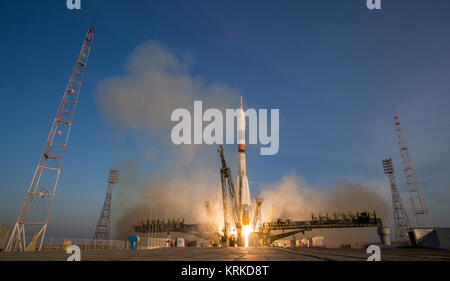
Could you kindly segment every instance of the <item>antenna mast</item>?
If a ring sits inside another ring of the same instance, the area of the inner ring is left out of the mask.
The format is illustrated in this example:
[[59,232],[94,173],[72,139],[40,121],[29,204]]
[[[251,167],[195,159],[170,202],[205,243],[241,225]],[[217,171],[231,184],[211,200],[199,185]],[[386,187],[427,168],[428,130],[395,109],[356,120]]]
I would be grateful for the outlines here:
[[419,181],[412,161],[410,156],[408,147],[398,115],[395,112],[394,120],[394,124],[395,130],[397,134],[398,142],[399,147],[403,164],[404,172],[407,184],[409,188],[409,192],[412,210],[414,217],[416,227],[418,227],[420,222],[422,222],[421,218],[423,218],[426,227],[432,226],[432,221],[423,195],[421,189]]
[[[92,25],[87,32],[74,68],[53,122],[31,182],[27,192],[14,228],[7,245],[6,250],[8,252],[17,250],[24,251],[33,251],[38,243],[38,250],[41,249],[45,235],[61,170],[64,154],[66,150],[70,131],[75,110],[85,71],[94,37],[94,29]],[[30,243],[26,242],[28,231],[34,233]]]

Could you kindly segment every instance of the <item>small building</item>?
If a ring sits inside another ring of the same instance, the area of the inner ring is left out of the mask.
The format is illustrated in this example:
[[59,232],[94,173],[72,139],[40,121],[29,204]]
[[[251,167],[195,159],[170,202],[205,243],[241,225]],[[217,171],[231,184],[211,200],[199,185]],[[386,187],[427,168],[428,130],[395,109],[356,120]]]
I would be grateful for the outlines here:
[[281,240],[277,240],[272,243],[272,245],[273,245],[277,247],[285,247],[283,248],[291,247],[291,240],[279,239]]
[[304,238],[300,240],[296,240],[296,246],[299,247],[325,247],[324,241],[325,239],[325,237],[321,236],[314,236],[316,237]]
[[324,244],[325,237],[321,236],[315,236],[317,237],[313,237],[309,240],[311,240],[311,244],[310,242],[311,247],[325,247],[325,242]]
[[183,237],[178,237],[176,240],[176,247],[185,247],[185,241]]
[[412,228],[408,229],[408,242],[411,247],[420,247],[440,249],[450,250],[450,228],[444,228],[439,227],[435,228]]
[[308,247],[310,246],[309,239],[305,238],[304,238],[300,240],[296,240],[296,246],[299,247]]

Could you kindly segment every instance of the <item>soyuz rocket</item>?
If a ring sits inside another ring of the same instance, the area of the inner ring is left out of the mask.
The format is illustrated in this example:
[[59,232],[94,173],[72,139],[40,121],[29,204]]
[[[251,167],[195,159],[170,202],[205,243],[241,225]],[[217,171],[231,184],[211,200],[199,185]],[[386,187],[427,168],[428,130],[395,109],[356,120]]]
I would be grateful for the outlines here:
[[251,200],[250,195],[248,180],[246,172],[245,145],[245,128],[246,130],[245,114],[243,108],[242,96],[241,99],[239,112],[237,118],[237,129],[238,151],[238,160],[237,173],[236,184],[238,191],[238,201],[240,209],[240,213],[241,221],[242,225],[250,225]]

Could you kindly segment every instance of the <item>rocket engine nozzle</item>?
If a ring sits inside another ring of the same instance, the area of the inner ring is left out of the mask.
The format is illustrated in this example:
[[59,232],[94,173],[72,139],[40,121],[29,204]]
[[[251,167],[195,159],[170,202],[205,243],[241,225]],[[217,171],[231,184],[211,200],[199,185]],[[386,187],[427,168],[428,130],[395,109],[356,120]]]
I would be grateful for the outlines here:
[[250,223],[250,214],[249,205],[245,204],[243,205],[242,216],[242,225],[249,225]]

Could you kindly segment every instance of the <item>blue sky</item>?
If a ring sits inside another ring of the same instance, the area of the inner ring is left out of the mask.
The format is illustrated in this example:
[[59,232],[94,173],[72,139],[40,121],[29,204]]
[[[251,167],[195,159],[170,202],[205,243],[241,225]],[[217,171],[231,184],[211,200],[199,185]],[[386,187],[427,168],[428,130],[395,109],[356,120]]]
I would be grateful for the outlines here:
[[73,125],[51,222],[62,227],[48,230],[55,235],[91,236],[103,203],[108,169],[132,159],[139,168],[132,182],[145,183],[153,173],[158,173],[158,166],[147,160],[140,148],[158,144],[152,132],[125,129],[111,121],[101,112],[96,98],[99,83],[108,77],[123,75],[129,58],[138,46],[154,39],[175,53],[189,52],[195,60],[190,69],[191,75],[202,77],[206,82],[219,81],[242,92],[249,108],[280,108],[280,152],[275,156],[259,157],[259,147],[250,147],[248,154],[248,172],[253,196],[258,195],[260,184],[279,181],[286,174],[295,173],[303,177],[307,183],[321,189],[332,188],[336,179],[347,179],[387,188],[387,178],[383,175],[380,162],[386,156],[393,157],[400,189],[405,192],[406,188],[392,122],[392,103],[396,107],[402,122],[419,178],[435,224],[449,226],[450,142],[449,126],[450,84],[450,35],[450,2],[437,0],[383,1],[382,11],[368,11],[363,0],[256,1],[82,1],[81,11],[68,10],[63,0],[41,1],[18,1],[5,2],[0,12],[0,80],[0,128],[2,132],[0,172],[0,223],[11,223],[15,220],[82,41],[98,5],[101,9],[97,20],[95,40]]

